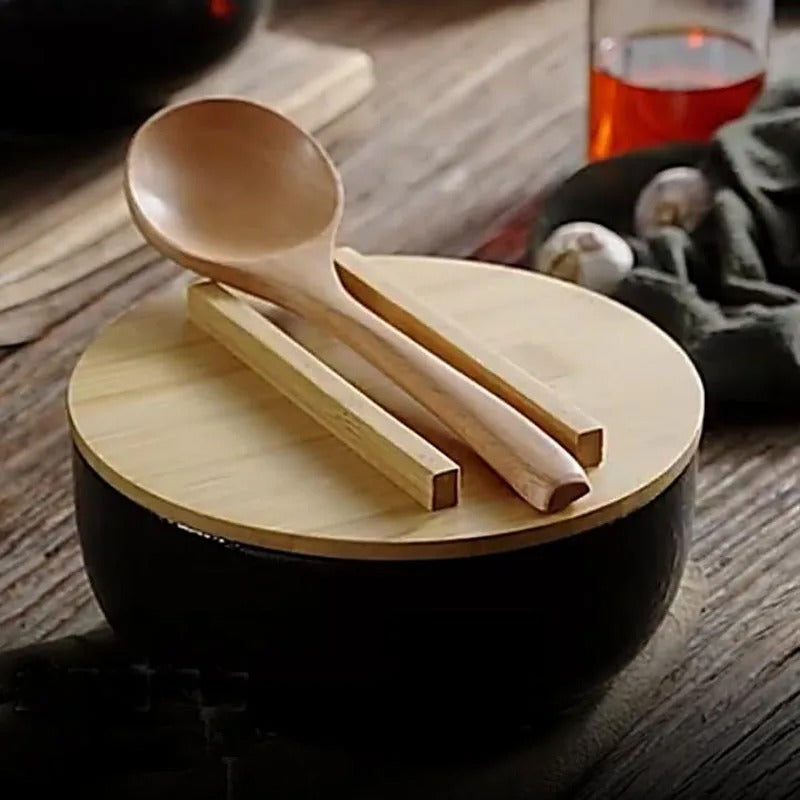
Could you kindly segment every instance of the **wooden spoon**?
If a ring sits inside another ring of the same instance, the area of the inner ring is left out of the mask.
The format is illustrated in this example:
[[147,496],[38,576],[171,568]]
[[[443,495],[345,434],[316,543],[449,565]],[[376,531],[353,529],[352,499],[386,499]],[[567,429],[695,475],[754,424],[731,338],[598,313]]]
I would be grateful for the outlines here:
[[209,98],[168,107],[154,115],[137,131],[129,147],[125,169],[125,195],[135,223],[149,243],[173,261],[204,276],[282,306],[330,332],[378,368],[427,409],[487,463],[523,498],[540,511],[560,511],[590,490],[586,474],[570,453],[513,408],[364,307],[344,289],[334,269],[334,246],[344,206],[343,185],[335,167],[318,142],[287,119],[262,105],[241,99]]

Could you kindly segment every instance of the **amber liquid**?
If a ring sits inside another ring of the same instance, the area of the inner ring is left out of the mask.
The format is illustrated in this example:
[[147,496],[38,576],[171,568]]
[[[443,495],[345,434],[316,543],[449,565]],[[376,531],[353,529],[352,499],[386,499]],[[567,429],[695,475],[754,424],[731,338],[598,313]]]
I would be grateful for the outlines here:
[[598,160],[640,148],[678,141],[706,141],[722,124],[743,115],[759,95],[764,85],[765,71],[763,61],[747,43],[729,36],[699,29],[648,32],[619,39],[605,38],[597,44],[590,81],[589,160]]

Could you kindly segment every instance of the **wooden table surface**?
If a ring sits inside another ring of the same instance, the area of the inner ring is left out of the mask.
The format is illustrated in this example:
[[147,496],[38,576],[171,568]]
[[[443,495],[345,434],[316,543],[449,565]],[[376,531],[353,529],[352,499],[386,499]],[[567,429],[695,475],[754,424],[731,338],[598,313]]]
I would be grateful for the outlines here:
[[[416,2],[412,0],[301,0],[280,3],[275,28],[323,40],[362,47],[375,57],[378,86],[371,100],[321,135],[343,172],[348,202],[341,241],[366,251],[467,255],[482,240],[490,226],[553,179],[581,163],[584,138],[584,3],[576,0]],[[710,581],[710,594],[701,625],[670,688],[578,793],[580,797],[718,797],[787,798],[800,791],[800,500],[800,427],[793,420],[732,426],[707,431],[702,448],[694,558],[701,563]],[[139,299],[166,286],[178,272],[151,254],[133,261],[120,258],[92,280],[82,309],[27,346],[0,352],[0,647],[8,648],[93,627],[100,618],[85,576],[75,535],[63,393],[73,362],[100,326]],[[0,210],[8,216],[28,180],[43,181],[42,167],[22,177],[11,163],[0,168]],[[782,24],[772,56],[776,69],[787,70],[798,41],[793,23]]]

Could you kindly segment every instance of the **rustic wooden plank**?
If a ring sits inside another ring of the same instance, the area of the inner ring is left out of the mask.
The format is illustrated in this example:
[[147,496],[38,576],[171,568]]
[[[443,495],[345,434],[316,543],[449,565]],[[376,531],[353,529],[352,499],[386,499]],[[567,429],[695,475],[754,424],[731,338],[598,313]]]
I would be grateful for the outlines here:
[[[467,0],[423,4],[377,0],[308,0],[284,4],[277,17],[279,29],[339,44],[361,46],[373,55],[379,84],[372,98],[345,123],[322,132],[345,176],[348,205],[342,241],[363,250],[465,255],[499,216],[581,159],[583,86],[582,33],[584,5],[573,0],[521,3]],[[694,551],[709,577],[711,591],[703,619],[680,670],[670,677],[641,721],[575,795],[580,798],[789,797],[800,792],[800,625],[800,591],[796,588],[800,554],[800,487],[796,480],[800,457],[800,432],[791,420],[777,423],[726,424],[708,433],[703,442]],[[0,648],[88,628],[100,617],[82,571],[72,517],[67,439],[63,419],[63,390],[73,361],[98,328],[137,299],[175,279],[177,270],[157,260],[137,266],[122,259],[73,300],[63,321],[30,346],[0,354]],[[28,181],[55,200],[75,177],[54,176],[53,164],[41,160],[23,182],[6,162],[0,169],[0,232],[38,206],[20,191]],[[789,28],[778,38],[774,60],[790,69],[799,35]]]
[[43,338],[0,359],[0,471],[4,477],[0,482],[0,649],[39,640],[48,635],[86,629],[101,619],[83,571],[74,527],[69,442],[65,414],[64,393],[69,374],[81,352],[106,317],[108,304],[121,308],[176,280],[174,265],[152,261],[131,271],[125,262],[108,268],[106,287]]
[[[122,191],[122,160],[131,130],[124,129],[104,134],[104,141],[69,147],[59,161],[60,147],[53,145],[45,156],[29,145],[27,158],[13,159],[16,168],[0,188],[0,346],[21,344],[39,336],[48,326],[65,318],[79,301],[87,280],[117,259],[124,259],[141,249],[144,243],[131,223]],[[177,102],[205,95],[234,94],[269,104],[310,130],[316,130],[362,100],[372,88],[374,79],[370,57],[360,50],[313,43],[302,38],[258,30],[227,62],[173,98]],[[46,178],[57,173],[58,194]]]
[[701,625],[693,640],[679,680],[673,683],[671,693],[649,712],[576,794],[576,798],[644,796],[654,799],[680,797],[787,797],[800,786],[800,769],[795,756],[800,753],[800,632],[795,621],[800,617],[800,594],[796,582],[800,563],[800,509],[796,477],[800,456],[800,434],[794,424],[757,425],[745,430],[724,430],[707,437],[700,479],[695,555],[704,565],[711,589]]

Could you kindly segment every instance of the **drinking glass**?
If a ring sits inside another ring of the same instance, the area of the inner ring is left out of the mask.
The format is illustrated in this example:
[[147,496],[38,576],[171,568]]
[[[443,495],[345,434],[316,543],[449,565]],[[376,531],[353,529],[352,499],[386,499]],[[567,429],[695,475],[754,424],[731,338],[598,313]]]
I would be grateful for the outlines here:
[[591,162],[641,148],[679,141],[706,141],[723,124],[744,114],[758,97],[764,87],[773,17],[773,0],[590,0],[589,25],[590,51],[588,157]]

